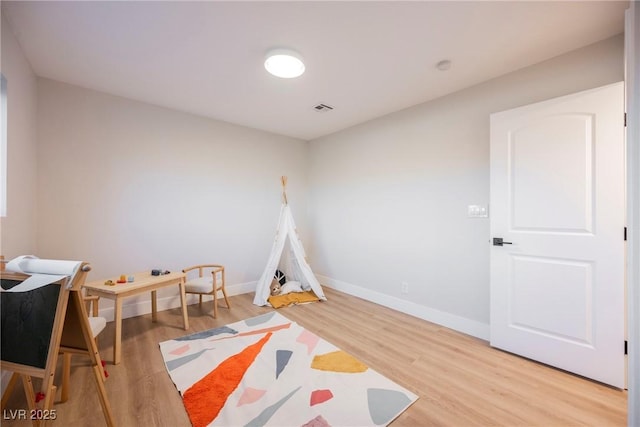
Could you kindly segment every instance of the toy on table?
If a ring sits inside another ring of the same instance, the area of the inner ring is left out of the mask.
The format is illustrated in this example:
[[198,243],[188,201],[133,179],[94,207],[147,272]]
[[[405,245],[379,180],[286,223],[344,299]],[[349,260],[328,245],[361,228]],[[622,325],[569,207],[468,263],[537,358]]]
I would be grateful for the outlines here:
[[119,280],[117,280],[117,283],[125,283],[127,282],[127,278],[126,275],[123,274],[122,276],[121,274]]
[[168,274],[171,272],[167,270],[157,269],[152,269],[151,271],[151,275],[154,276],[158,276]]

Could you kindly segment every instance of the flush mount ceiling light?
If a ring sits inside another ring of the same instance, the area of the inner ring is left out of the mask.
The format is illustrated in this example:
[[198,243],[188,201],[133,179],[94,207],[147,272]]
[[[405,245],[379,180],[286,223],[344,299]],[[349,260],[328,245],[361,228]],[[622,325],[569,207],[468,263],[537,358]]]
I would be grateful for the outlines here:
[[282,78],[293,78],[298,77],[303,74],[305,70],[305,66],[300,55],[296,52],[286,49],[277,49],[268,52],[264,64],[266,70],[273,75]]

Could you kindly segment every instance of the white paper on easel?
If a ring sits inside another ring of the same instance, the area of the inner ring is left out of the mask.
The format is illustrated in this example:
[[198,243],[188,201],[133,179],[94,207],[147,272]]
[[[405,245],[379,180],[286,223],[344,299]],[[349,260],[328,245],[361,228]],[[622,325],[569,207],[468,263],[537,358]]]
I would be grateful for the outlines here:
[[58,281],[64,278],[69,277],[67,284],[68,288],[71,284],[74,276],[81,265],[81,261],[54,260],[44,259],[40,259],[32,255],[25,255],[12,259],[6,265],[6,270],[31,275],[26,280],[12,288],[7,290],[2,289],[5,292],[24,292],[39,288]]

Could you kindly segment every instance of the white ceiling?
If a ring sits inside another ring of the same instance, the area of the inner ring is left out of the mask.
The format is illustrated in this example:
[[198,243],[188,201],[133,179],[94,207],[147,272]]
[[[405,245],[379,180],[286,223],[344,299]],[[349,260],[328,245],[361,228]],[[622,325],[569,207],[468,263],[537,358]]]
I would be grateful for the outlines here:
[[[609,1],[495,2],[479,1],[279,2],[188,2],[184,1],[162,2],[18,2],[2,1],[2,10],[36,75],[125,97],[293,137],[310,140],[389,113],[410,107],[623,32],[625,2]],[[265,52],[275,47],[295,48],[305,59],[307,72],[297,79],[280,79],[267,74],[263,67]],[[434,65],[445,58],[453,61],[450,71],[438,71]],[[312,107],[321,102],[336,108],[329,112],[317,112]]]

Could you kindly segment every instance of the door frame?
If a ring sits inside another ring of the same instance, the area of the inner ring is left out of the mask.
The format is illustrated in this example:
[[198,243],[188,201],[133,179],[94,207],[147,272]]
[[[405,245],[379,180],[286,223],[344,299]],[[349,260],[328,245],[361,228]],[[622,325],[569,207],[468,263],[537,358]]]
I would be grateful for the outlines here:
[[628,410],[627,418],[628,426],[640,426],[640,77],[640,57],[638,53],[640,46],[640,2],[631,0],[630,6],[625,13],[625,80],[627,111],[627,127],[626,131],[627,153],[627,288],[628,362]]

